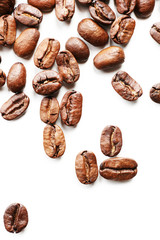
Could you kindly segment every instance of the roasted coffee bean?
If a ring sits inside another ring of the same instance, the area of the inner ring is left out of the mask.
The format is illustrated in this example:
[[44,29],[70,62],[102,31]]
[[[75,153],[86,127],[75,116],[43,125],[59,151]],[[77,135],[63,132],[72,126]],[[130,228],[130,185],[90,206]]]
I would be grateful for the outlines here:
[[75,0],[56,0],[56,4],[55,9],[56,17],[57,17],[59,21],[66,21],[66,20],[70,21],[73,16],[73,15],[75,11]]
[[105,45],[108,41],[108,36],[107,32],[94,21],[92,19],[88,18],[84,19],[78,24],[78,32],[82,38],[83,38],[91,44],[95,46],[101,46]]
[[6,46],[11,45],[15,42],[16,36],[16,23],[14,17],[10,15],[4,15],[0,17],[0,45],[2,45]]
[[40,10],[36,8],[31,5],[23,3],[22,3],[18,5],[14,11],[14,16],[17,21],[25,25],[30,27],[39,25],[41,23],[43,16]]
[[6,79],[6,75],[0,68],[0,87],[2,87],[5,83]]
[[83,99],[82,94],[74,90],[71,91],[67,91],[63,97],[60,106],[60,111],[62,122],[69,126],[73,126],[77,124],[80,120],[82,113],[82,103]]
[[72,53],[78,62],[82,63],[87,61],[88,57],[89,57],[90,53],[88,46],[79,38],[75,37],[70,37],[72,38],[69,38],[65,45],[66,49]]
[[2,60],[1,56],[0,55],[0,64]]
[[34,64],[39,68],[43,69],[47,69],[52,67],[55,61],[55,59],[58,53],[60,48],[60,44],[57,40],[49,38],[46,38],[40,43],[36,50],[34,57]]
[[103,130],[101,135],[100,144],[101,150],[104,155],[108,156],[113,157],[117,155],[118,155],[121,150],[122,146],[122,135],[121,131],[118,127],[114,126],[106,126]]
[[76,174],[79,181],[84,184],[90,184],[96,181],[96,180],[98,176],[98,169],[96,157],[94,153],[89,151],[83,151],[79,153],[76,158],[75,165]]
[[119,17],[118,17],[111,26],[110,31],[110,36],[113,41],[119,44],[127,44],[132,36],[134,31],[135,25],[135,20],[130,17],[131,16],[124,15]]
[[158,23],[153,24],[152,28],[151,26],[150,34],[155,41],[160,44],[160,22],[156,22]]
[[117,11],[121,14],[131,14],[129,13],[133,12],[134,9],[136,4],[136,0],[124,0],[126,1],[122,0],[116,0],[116,5]]
[[103,2],[98,0],[94,0],[92,4],[89,8],[89,11],[93,19],[99,23],[106,25],[110,24],[114,21],[116,17],[115,14],[112,10],[107,4]]
[[14,52],[20,57],[21,57],[25,58],[30,56],[33,52],[37,44],[40,34],[38,30],[34,28],[28,28],[23,31],[16,40],[14,44]]
[[159,103],[160,103],[160,83],[159,83],[157,84],[156,84],[151,88],[150,93],[150,97],[154,102]]
[[23,93],[18,93],[14,95],[8,100],[8,101],[3,104],[0,111],[3,118],[7,120],[12,120],[16,118],[21,116],[26,110],[28,107],[30,101],[28,97]]
[[41,102],[40,111],[40,117],[42,121],[49,124],[53,124],[57,121],[59,114],[59,104],[57,99],[52,97],[44,97]]
[[95,56],[94,60],[94,64],[96,68],[101,69],[109,69],[117,67],[124,62],[125,58],[124,52],[122,48],[116,46],[112,46],[107,48],[106,48],[102,50]]
[[138,166],[135,160],[129,158],[115,157],[116,158],[111,158],[101,163],[100,168],[100,175],[105,178],[108,179],[117,181],[121,181],[128,180],[134,177],[137,173],[137,166]]
[[149,17],[151,14],[154,8],[155,4],[155,0],[137,0],[136,3],[135,9],[135,13],[138,17],[145,18]]
[[120,96],[126,100],[130,101],[134,101],[138,99],[143,93],[143,91],[140,85],[127,73],[123,71],[118,71],[115,75],[112,80],[112,85],[114,89]]
[[52,125],[48,125],[44,128],[43,137],[43,141],[44,149],[47,155],[52,158],[57,158],[63,155],[65,151],[66,146],[65,139],[62,129],[57,125],[51,126]]
[[88,5],[88,4],[92,3],[92,0],[78,0],[79,3],[84,5]]
[[79,79],[80,73],[79,67],[77,62],[72,53],[66,50],[65,51],[61,51],[57,56],[56,58],[56,62],[58,66],[59,73],[60,73],[62,77],[65,82],[70,84],[75,82]]
[[15,0],[0,0],[0,16],[3,15],[7,14],[11,14],[13,12],[15,3]]
[[28,222],[28,213],[26,207],[21,204],[17,203],[13,203],[7,208],[4,214],[4,223],[6,230],[12,233],[18,233],[20,232],[27,226]]
[[61,88],[63,79],[61,75],[55,71],[51,70],[47,70],[39,73],[34,77],[32,84],[34,89],[37,94],[45,95],[49,95],[55,92]]
[[35,7],[37,7],[39,9],[43,12],[48,12],[52,11],[55,5],[55,0],[37,0],[39,1],[35,0],[28,0],[28,3]]

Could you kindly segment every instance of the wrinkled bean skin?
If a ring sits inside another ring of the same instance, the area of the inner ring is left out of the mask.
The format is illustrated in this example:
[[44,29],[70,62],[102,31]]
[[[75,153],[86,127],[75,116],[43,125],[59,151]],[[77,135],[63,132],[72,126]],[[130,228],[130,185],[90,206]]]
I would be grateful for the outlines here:
[[28,3],[35,7],[36,7],[42,11],[43,12],[48,12],[52,11],[55,5],[55,0],[28,0]]
[[53,124],[57,121],[59,114],[59,104],[57,99],[52,97],[44,97],[41,102],[40,111],[40,117],[43,122],[49,124]]
[[62,129],[57,125],[52,126],[50,125],[46,125],[45,129],[44,127],[43,138],[43,143],[45,152],[49,157],[53,158],[57,158],[63,155],[65,151],[66,146],[65,139]]
[[93,20],[89,18],[84,18],[78,25],[78,32],[82,38],[83,38],[91,44],[95,46],[104,46],[108,41],[108,36],[107,32],[94,21]]
[[56,17],[57,17],[59,21],[68,21],[66,20],[70,21],[74,14],[75,10],[75,0],[56,0],[56,4],[55,9]]
[[82,93],[77,92],[73,90],[71,91],[67,91],[63,97],[60,106],[60,110],[61,118],[63,123],[69,126],[73,126],[77,124],[80,120],[82,113],[82,104],[83,98],[81,94]]
[[0,45],[8,46],[13,44],[15,42],[16,36],[16,23],[14,17],[10,15],[4,15],[0,17]]
[[159,103],[160,103],[160,83],[159,83],[157,84],[156,84],[151,88],[150,93],[150,97],[154,102]]
[[0,87],[2,87],[5,83],[6,79],[6,75],[0,68]]
[[95,182],[98,176],[98,169],[96,157],[94,153],[89,151],[82,151],[76,156],[75,167],[77,177],[79,181],[83,184],[91,184]]
[[142,18],[146,18],[150,16],[154,8],[155,4],[155,0],[137,0],[136,2],[135,13],[138,17]]
[[112,80],[112,85],[114,89],[120,96],[126,100],[130,101],[134,101],[138,99],[143,93],[143,91],[140,85],[127,73],[123,71],[118,71],[115,75]]
[[158,23],[153,24],[152,28],[151,26],[150,34],[155,41],[160,44],[160,22],[156,22]]
[[132,13],[136,5],[136,0],[116,0],[116,5],[117,11],[121,14],[125,14],[127,15],[131,13],[131,11]]
[[0,0],[0,16],[3,15],[7,14],[11,14],[13,12],[15,3],[15,0]]

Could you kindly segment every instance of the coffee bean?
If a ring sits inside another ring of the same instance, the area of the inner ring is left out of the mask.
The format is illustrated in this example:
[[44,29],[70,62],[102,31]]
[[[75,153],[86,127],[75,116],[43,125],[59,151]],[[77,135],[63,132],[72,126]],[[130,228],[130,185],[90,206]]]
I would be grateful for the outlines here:
[[116,158],[111,158],[101,163],[100,168],[100,175],[105,178],[108,179],[117,181],[121,181],[128,180],[134,177],[137,173],[137,166],[138,166],[135,160],[129,158],[115,157]]
[[7,85],[10,90],[15,93],[18,92],[19,92],[25,87],[26,81],[26,71],[25,66],[21,63],[20,62],[13,64],[14,65],[10,68],[7,78]]
[[134,101],[138,99],[143,93],[143,91],[140,85],[127,73],[123,71],[118,71],[115,75],[112,80],[112,85],[114,89],[120,96],[126,100],[130,101]]
[[154,8],[155,4],[155,0],[137,0],[136,3],[135,9],[135,13],[138,17],[145,18],[149,17],[151,14]]
[[89,57],[90,53],[88,46],[79,38],[75,37],[70,37],[72,38],[69,38],[65,45],[66,49],[72,53],[78,62],[82,63],[87,61],[88,57]]
[[62,77],[65,82],[70,84],[75,82],[79,79],[80,75],[80,72],[78,64],[76,60],[72,54],[72,53],[66,50],[65,51],[61,51],[57,56],[56,58],[56,62],[58,66],[59,73],[60,73]]
[[61,75],[55,71],[51,70],[47,70],[39,73],[34,77],[32,84],[34,89],[36,93],[43,95],[49,95],[55,92],[61,88],[63,79]]
[[35,7],[37,7],[39,9],[43,12],[48,12],[52,11],[55,5],[55,0],[37,0],[39,1],[35,0],[28,0],[28,3]]
[[42,121],[49,124],[53,124],[57,121],[59,114],[59,104],[57,99],[52,97],[44,97],[41,102],[40,111],[40,117]]
[[27,226],[28,222],[28,213],[26,207],[21,204],[17,203],[13,203],[7,208],[4,214],[4,224],[7,231],[13,233],[18,233],[20,232]]
[[40,34],[38,30],[34,28],[28,28],[23,31],[16,40],[14,44],[14,52],[20,57],[21,57],[25,58],[30,56],[33,52],[37,44]]
[[117,67],[124,62],[125,58],[124,52],[122,48],[116,46],[112,46],[107,48],[106,48],[102,50],[95,56],[94,60],[94,64],[96,68],[101,69],[111,69]]
[[106,126],[103,130],[101,135],[100,144],[101,150],[104,155],[108,156],[113,157],[117,155],[118,155],[121,150],[122,146],[122,135],[121,131],[118,127],[114,126]]
[[43,137],[43,141],[44,149],[47,155],[52,158],[57,158],[63,155],[65,151],[66,146],[65,139],[62,129],[57,125],[51,126],[52,125],[48,125],[44,128]]
[[40,43],[36,50],[34,57],[34,64],[39,68],[43,69],[47,69],[52,67],[55,61],[55,59],[58,53],[60,48],[60,44],[57,40],[49,38],[46,38]]
[[18,5],[14,11],[14,16],[17,21],[27,26],[31,27],[39,25],[41,23],[43,16],[40,10],[36,8],[31,5],[23,3],[22,3]]
[[66,21],[66,20],[70,21],[74,14],[75,10],[75,0],[56,0],[56,4],[55,9],[56,17],[57,17],[59,21]]
[[156,22],[158,23],[153,24],[152,28],[151,26],[150,34],[155,41],[160,44],[160,22]]
[[0,68],[0,87],[2,87],[5,83],[6,79],[6,75]]
[[79,181],[84,184],[90,184],[96,181],[96,180],[98,176],[98,169],[96,157],[94,153],[89,151],[83,151],[79,153],[76,158],[75,165],[76,174]]
[[79,3],[83,5],[87,5],[93,2],[91,1],[93,0],[78,0]]
[[15,42],[16,36],[16,23],[14,17],[10,15],[4,15],[0,17],[0,45],[8,46],[13,44]]
[[115,42],[119,44],[127,44],[132,36],[134,31],[135,25],[135,20],[130,17],[131,16],[124,15],[119,17],[118,17],[111,26],[110,31],[110,33],[111,39]]
[[150,93],[150,97],[154,102],[159,103],[160,103],[160,83],[159,83],[157,84],[156,84],[151,88]]
[[120,0],[116,0],[116,5],[117,11],[121,14],[131,14],[129,13],[133,12],[134,9],[136,4],[136,0],[126,0],[124,1]]
[[13,12],[15,3],[15,0],[0,0],[0,16],[3,15],[7,14],[11,14]]
[[95,46],[101,46],[105,45],[108,41],[108,36],[107,32],[94,21],[92,19],[86,18],[85,17],[78,25],[78,32],[82,38],[83,38],[91,44]]
[[2,60],[1,56],[0,55],[0,64]]
[[83,99],[82,94],[74,90],[71,91],[67,91],[63,97],[60,106],[60,110],[61,118],[63,122],[64,123],[69,126],[73,126],[77,124],[80,120],[82,113],[82,103]]

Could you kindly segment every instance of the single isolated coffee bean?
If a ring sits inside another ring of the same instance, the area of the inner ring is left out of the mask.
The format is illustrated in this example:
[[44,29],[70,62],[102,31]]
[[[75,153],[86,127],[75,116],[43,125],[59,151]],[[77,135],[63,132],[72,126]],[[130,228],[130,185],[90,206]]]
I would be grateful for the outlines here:
[[135,20],[131,18],[131,17],[127,15],[123,15],[123,16],[118,17],[113,23],[111,26],[110,31],[110,36],[113,41],[119,44],[127,44],[131,38],[133,34],[135,26]]
[[56,16],[57,17],[59,21],[70,21],[74,14],[75,10],[75,0],[56,0],[55,12]]
[[6,79],[6,75],[0,68],[0,87],[2,87],[5,83]]
[[82,113],[82,103],[83,99],[82,94],[74,90],[70,91],[67,91],[63,97],[60,106],[60,110],[61,118],[63,123],[69,126],[73,126],[77,124],[80,120]]
[[35,0],[28,0],[28,3],[35,7],[37,7],[39,9],[43,12],[48,12],[52,11],[55,5],[55,0],[37,0],[39,1]]
[[159,83],[157,84],[156,84],[151,88],[150,93],[150,97],[154,102],[159,103],[160,103],[160,83]]
[[14,95],[13,95],[8,101],[3,104],[0,111],[3,118],[7,120],[12,120],[19,117],[25,112],[28,107],[30,101],[28,96],[23,93],[18,93]]
[[156,22],[158,23],[153,24],[152,28],[151,26],[150,34],[155,41],[160,44],[160,22]]
[[27,226],[28,222],[28,213],[26,207],[21,204],[17,203],[13,203],[5,210],[4,217],[4,225],[7,231],[13,233],[18,233],[20,232]]
[[131,13],[131,11],[132,13],[136,5],[136,0],[124,0],[126,1],[120,0],[116,0],[116,5],[117,11],[121,14],[127,14],[127,15]]
[[3,15],[7,14],[11,14],[13,12],[15,3],[15,0],[0,0],[0,16]]
[[79,38],[75,37],[72,37],[68,39],[65,46],[67,50],[71,52],[74,56],[78,62],[82,63],[87,61],[89,57],[90,53],[88,46]]
[[57,99],[52,97],[44,97],[41,102],[40,109],[40,117],[43,122],[49,124],[54,124],[57,120],[59,116],[59,104]]
[[66,50],[59,52],[59,53],[56,58],[56,62],[58,66],[58,70],[62,77],[65,82],[69,84],[72,83],[76,82],[79,78],[80,76],[80,72],[78,64],[72,53]]
[[24,65],[22,63],[18,62],[18,63],[13,64],[9,71],[7,78],[7,85],[10,90],[15,93],[18,92],[23,91],[21,90],[25,87],[26,81],[26,69]]
[[49,95],[55,92],[61,88],[63,79],[61,75],[55,71],[51,70],[47,70],[39,73],[35,76],[32,82],[33,87],[36,93],[38,94],[45,95]]
[[57,125],[52,126],[50,125],[46,125],[45,129],[44,127],[43,138],[43,143],[45,152],[49,157],[53,158],[57,158],[63,155],[65,151],[66,146],[65,139],[62,129]]
[[155,0],[136,0],[136,2],[135,11],[134,11],[137,16],[141,18],[146,18],[150,16],[154,8],[155,4]]
[[97,69],[111,69],[117,67],[124,62],[125,58],[124,52],[122,48],[120,47],[115,46],[111,46],[111,47],[106,48],[100,51],[94,58],[94,64]]
[[98,169],[96,157],[94,153],[89,151],[83,151],[79,153],[76,158],[75,165],[76,174],[79,181],[84,184],[90,184],[96,181],[96,180],[98,176]]
[[134,101],[138,99],[143,93],[143,91],[140,85],[127,73],[123,71],[118,71],[114,76],[112,80],[112,85],[114,89],[120,96],[126,100],[130,101]]
[[121,131],[118,127],[114,126],[106,126],[103,130],[101,135],[100,144],[101,150],[104,155],[108,156],[113,157],[117,155],[118,155],[121,150],[122,146],[122,135]]
[[106,179],[118,181],[122,181],[132,179],[137,173],[137,166],[138,166],[135,160],[129,158],[115,157],[116,158],[111,158],[101,163],[100,168],[100,175]]
[[0,17],[0,45],[8,46],[13,44],[15,42],[16,36],[16,23],[14,17],[10,15],[4,15]]
[[34,57],[34,64],[39,68],[43,69],[47,69],[52,67],[55,61],[55,59],[58,53],[60,48],[60,42],[52,38],[46,38],[40,43],[35,52]]
[[89,18],[84,18],[78,25],[78,32],[82,38],[83,38],[91,44],[95,46],[104,46],[108,41],[108,33],[94,21],[93,20]]

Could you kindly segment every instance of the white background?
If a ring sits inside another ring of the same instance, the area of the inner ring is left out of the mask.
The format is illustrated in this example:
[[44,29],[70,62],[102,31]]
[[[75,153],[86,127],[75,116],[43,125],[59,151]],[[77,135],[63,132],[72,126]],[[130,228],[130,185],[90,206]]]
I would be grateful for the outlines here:
[[[93,58],[102,49],[88,44],[90,51],[90,59],[84,64],[80,64],[81,77],[73,87],[76,90],[81,92],[83,96],[83,112],[81,120],[76,127],[62,126],[60,119],[56,122],[63,129],[66,139],[66,152],[60,159],[51,159],[45,153],[43,147],[43,131],[45,124],[40,120],[39,109],[42,96],[36,94],[32,87],[32,79],[40,70],[33,65],[33,57],[29,60],[25,60],[16,56],[12,49],[0,48],[0,54],[3,58],[0,67],[7,73],[14,62],[21,61],[27,68],[27,83],[24,91],[30,98],[30,104],[26,114],[17,120],[9,121],[0,118],[0,239],[7,240],[15,239],[28,240],[36,239],[59,240],[70,239],[79,240],[84,239],[95,240],[99,239],[120,240],[150,239],[159,240],[160,236],[159,226],[160,210],[160,197],[159,193],[160,179],[159,173],[160,165],[160,105],[151,101],[149,95],[150,88],[156,83],[160,82],[160,46],[151,38],[149,31],[153,23],[160,21],[160,2],[157,1],[152,16],[144,20],[137,19],[133,12],[131,16],[136,20],[136,26],[134,34],[128,45],[124,48],[126,59],[121,69],[129,73],[143,88],[143,96],[136,102],[128,102],[121,98],[114,90],[111,85],[111,80],[116,71],[107,73],[96,69],[93,64]],[[94,152],[97,158],[98,165],[107,158],[100,150],[100,137],[102,129],[109,124],[116,125],[121,129],[123,138],[123,146],[119,156],[134,158],[138,163],[138,174],[133,180],[126,182],[114,182],[106,180],[99,176],[96,182],[92,185],[84,185],[79,182],[75,173],[75,158],[78,152],[85,150],[90,150]],[[46,37],[52,37],[60,41],[62,50],[64,50],[67,39],[72,36],[79,36],[77,32],[77,24],[84,18],[89,16],[88,9],[76,4],[75,14],[70,24],[58,21],[55,16],[55,10],[48,14],[44,14],[44,18],[39,28],[41,34],[38,44]],[[7,205],[18,201],[27,207],[29,215],[29,223],[24,231],[16,235],[6,231],[3,224],[3,215]],[[6,85],[0,89],[0,106],[14,94],[9,92]],[[73,86],[66,87],[62,86],[57,97],[60,102],[65,92]],[[112,0],[108,5],[118,14]],[[17,37],[23,28],[18,25]],[[112,41],[105,46],[115,45]],[[58,69],[55,63],[53,70]],[[22,2],[27,2],[19,0],[16,5]]]

